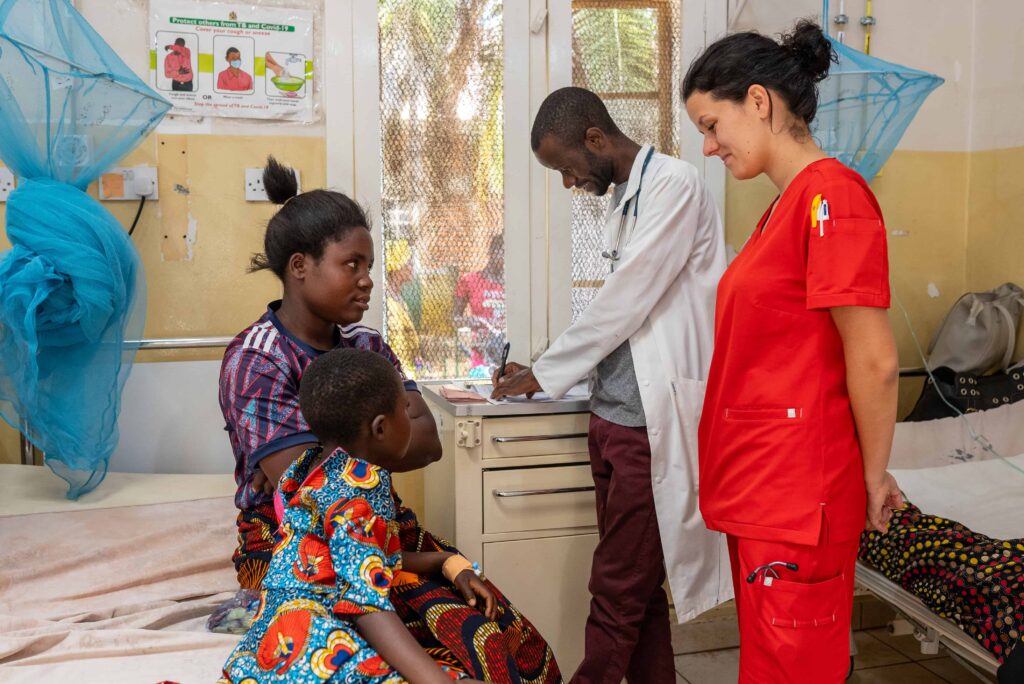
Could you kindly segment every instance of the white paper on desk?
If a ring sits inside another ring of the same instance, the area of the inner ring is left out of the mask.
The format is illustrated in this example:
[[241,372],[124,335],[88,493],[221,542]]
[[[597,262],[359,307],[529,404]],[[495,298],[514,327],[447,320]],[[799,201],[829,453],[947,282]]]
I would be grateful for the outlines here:
[[[586,399],[590,396],[588,383],[585,381],[573,386],[561,399],[552,399],[548,393],[542,391],[535,393],[531,399],[527,399],[525,395],[507,397],[499,400],[490,400],[499,403],[521,403],[525,402],[536,403],[571,401]],[[489,398],[493,390],[493,386],[488,384],[476,384],[471,388],[485,398]]]

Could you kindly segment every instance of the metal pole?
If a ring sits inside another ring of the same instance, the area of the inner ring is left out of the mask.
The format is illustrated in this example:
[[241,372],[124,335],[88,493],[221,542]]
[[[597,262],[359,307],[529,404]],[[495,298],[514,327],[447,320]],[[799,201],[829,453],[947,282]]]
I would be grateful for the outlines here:
[[139,340],[126,340],[124,344],[128,346],[135,346],[139,349],[176,349],[226,347],[235,337],[193,337],[191,338],[159,338]]
[[[161,338],[138,340],[126,340],[125,345],[133,345],[140,349],[173,349],[225,347],[235,338],[231,337],[193,337],[191,338]],[[37,449],[26,436],[28,425],[23,419],[20,429],[20,444],[21,464],[26,465],[32,465],[36,464]]]
[[20,443],[21,461],[22,465],[34,465],[36,453],[34,445],[30,442],[26,436],[28,426],[26,422],[22,420],[20,435]]

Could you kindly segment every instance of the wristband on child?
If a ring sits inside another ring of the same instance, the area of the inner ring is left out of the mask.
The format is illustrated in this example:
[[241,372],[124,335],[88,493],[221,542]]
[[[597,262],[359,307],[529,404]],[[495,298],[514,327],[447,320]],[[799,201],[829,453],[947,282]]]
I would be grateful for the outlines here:
[[479,566],[475,563],[470,562],[467,558],[457,554],[448,558],[442,565],[442,575],[450,582],[454,583],[455,578],[464,571],[469,570],[473,571],[476,575],[480,575]]

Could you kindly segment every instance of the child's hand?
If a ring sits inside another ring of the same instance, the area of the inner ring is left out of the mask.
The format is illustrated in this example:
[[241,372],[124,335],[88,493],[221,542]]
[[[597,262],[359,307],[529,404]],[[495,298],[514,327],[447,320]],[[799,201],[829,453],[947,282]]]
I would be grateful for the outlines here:
[[484,582],[477,576],[473,570],[467,569],[455,577],[453,583],[471,607],[479,607],[478,597],[485,604],[481,610],[489,620],[495,620],[498,614],[498,608],[496,598]]

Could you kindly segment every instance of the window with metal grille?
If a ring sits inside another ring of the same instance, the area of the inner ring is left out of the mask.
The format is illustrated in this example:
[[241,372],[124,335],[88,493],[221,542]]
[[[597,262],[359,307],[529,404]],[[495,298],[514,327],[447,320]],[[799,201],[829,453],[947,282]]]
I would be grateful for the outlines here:
[[503,25],[501,0],[381,0],[378,6],[382,180],[381,193],[384,277],[384,336],[410,374],[419,379],[486,376],[499,359],[505,339],[503,125]]
[[[658,151],[672,155],[679,154],[678,132],[680,64],[677,43],[680,32],[680,0],[572,0],[572,24],[573,85],[593,90],[601,97],[619,128],[639,144],[653,144]],[[572,321],[576,320],[589,304],[603,283],[609,267],[600,254],[604,248],[603,221],[609,197],[596,197],[574,188],[572,203]]]

